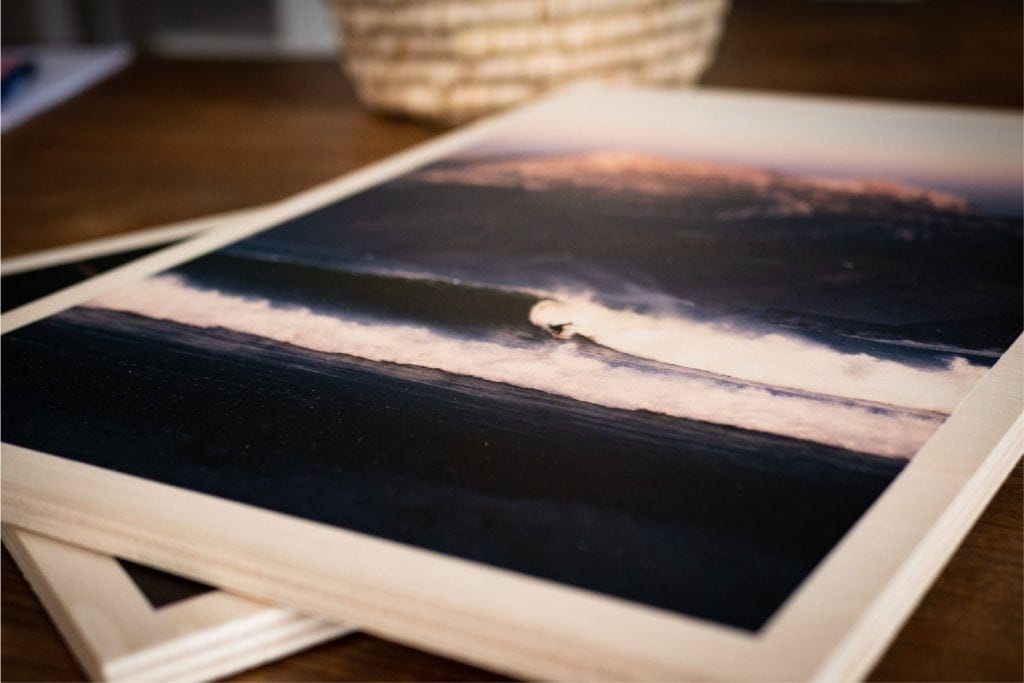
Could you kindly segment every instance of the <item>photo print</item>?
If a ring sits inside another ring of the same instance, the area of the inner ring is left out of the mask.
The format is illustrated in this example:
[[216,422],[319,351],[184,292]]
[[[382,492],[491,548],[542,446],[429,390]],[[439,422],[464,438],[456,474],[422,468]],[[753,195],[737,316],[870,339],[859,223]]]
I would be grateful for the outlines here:
[[758,631],[881,494],[1021,332],[1021,172],[995,138],[946,136],[942,125],[880,130],[776,103],[752,104],[741,115],[707,118],[698,99],[683,113],[648,93],[649,102],[568,121],[541,108],[440,160],[3,336],[4,440],[21,446],[753,632]]

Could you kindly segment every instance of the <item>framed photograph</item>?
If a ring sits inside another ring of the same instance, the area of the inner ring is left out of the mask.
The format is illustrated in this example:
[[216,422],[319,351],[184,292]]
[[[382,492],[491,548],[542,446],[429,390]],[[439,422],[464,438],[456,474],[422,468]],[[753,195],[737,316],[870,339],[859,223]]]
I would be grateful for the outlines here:
[[[94,680],[142,680],[207,679],[225,675],[289,654],[351,631],[334,623],[234,597],[202,584],[124,560],[102,555],[11,527],[4,527],[3,540],[87,674]],[[199,233],[258,215],[258,209],[219,215],[42,252],[0,262],[0,291],[5,311]]]
[[867,671],[1017,459],[1022,446],[1021,116],[996,112],[705,91],[665,91],[582,85],[515,112],[488,119],[277,205],[247,225],[201,236],[3,316],[3,514],[6,522],[310,613],[353,623],[411,644],[528,677],[643,679],[855,679]]

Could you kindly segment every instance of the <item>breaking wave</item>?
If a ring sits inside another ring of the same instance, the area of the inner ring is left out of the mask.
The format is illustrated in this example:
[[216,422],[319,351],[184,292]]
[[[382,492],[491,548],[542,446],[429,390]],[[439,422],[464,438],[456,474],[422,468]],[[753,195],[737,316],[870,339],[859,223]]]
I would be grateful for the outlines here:
[[705,371],[766,385],[949,414],[988,369],[954,356],[944,368],[921,368],[864,354],[842,353],[826,345],[779,332],[740,328],[727,323],[696,320],[609,308],[586,297],[561,296],[539,302],[530,311],[531,322],[564,340],[578,335],[625,354],[682,367]]
[[[943,416],[913,407],[883,406],[876,395],[869,401],[836,392],[839,383],[860,378],[863,391],[883,380],[873,374],[882,371],[860,360],[837,366],[843,374],[820,384],[827,392],[797,387],[782,389],[770,386],[777,376],[747,377],[735,363],[708,373],[702,368],[677,367],[690,356],[655,352],[654,335],[639,316],[632,340],[622,324],[631,313],[562,302],[569,309],[558,309],[555,302],[536,306],[531,315],[537,325],[566,312],[574,314],[573,329],[631,355],[653,357],[671,366],[613,353],[591,354],[584,345],[547,338],[530,344],[506,344],[490,339],[468,339],[423,325],[347,319],[341,315],[316,312],[301,306],[281,306],[266,298],[239,295],[191,285],[179,275],[164,274],[103,295],[85,306],[127,312],[202,328],[221,328],[267,338],[312,350],[350,355],[370,360],[425,367],[541,391],[612,408],[653,412],[786,436],[888,457],[910,458],[941,424]],[[731,352],[747,347],[774,352],[821,352],[773,339],[740,337]],[[716,332],[676,320],[694,347],[706,343],[724,345],[731,337],[726,328]],[[780,378],[786,369],[799,366],[799,359],[791,359],[776,371]],[[600,332],[602,316],[619,321],[615,324]],[[728,348],[719,348],[713,356],[728,357]],[[965,372],[959,366],[948,372]]]

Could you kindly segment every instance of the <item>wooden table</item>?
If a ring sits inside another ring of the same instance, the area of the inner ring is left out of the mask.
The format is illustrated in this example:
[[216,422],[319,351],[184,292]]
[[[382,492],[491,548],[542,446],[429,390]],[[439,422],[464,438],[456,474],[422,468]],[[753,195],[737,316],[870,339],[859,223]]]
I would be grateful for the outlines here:
[[[410,122],[378,117],[359,109],[346,82],[331,63],[204,63],[143,58],[121,75],[2,137],[2,249],[5,256],[276,200],[435,135],[437,130]],[[1021,3],[804,3],[755,1],[735,3],[718,60],[703,82],[720,86],[987,105],[1021,108]],[[878,680],[1022,680],[1022,610],[1022,469],[1019,464],[871,675]],[[240,675],[234,680],[490,680],[500,676],[365,635],[355,635]],[[81,680],[81,672],[5,551],[2,560],[2,674],[6,680]]]

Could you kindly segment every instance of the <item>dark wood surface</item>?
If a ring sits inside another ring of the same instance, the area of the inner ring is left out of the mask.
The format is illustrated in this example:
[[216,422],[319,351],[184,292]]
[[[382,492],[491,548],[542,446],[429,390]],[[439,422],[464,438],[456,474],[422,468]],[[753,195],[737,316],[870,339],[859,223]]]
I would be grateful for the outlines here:
[[[206,63],[141,59],[124,73],[1,138],[2,254],[7,256],[280,199],[437,134],[438,130],[415,123],[378,117],[359,109],[348,84],[331,63]],[[718,86],[1021,108],[1022,99],[1021,50],[1022,5],[1018,2],[802,3],[759,0],[735,3],[717,62],[703,81]],[[874,680],[1024,680],[1022,569],[1022,466],[1018,465],[873,672]],[[233,680],[491,680],[497,675],[366,635],[355,635],[242,674]],[[4,680],[81,680],[83,675],[5,551],[2,560],[2,676]]]

